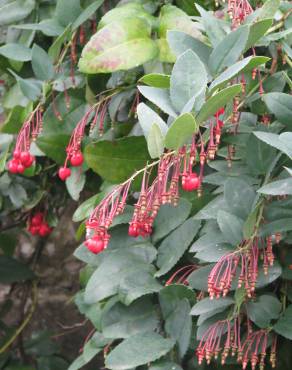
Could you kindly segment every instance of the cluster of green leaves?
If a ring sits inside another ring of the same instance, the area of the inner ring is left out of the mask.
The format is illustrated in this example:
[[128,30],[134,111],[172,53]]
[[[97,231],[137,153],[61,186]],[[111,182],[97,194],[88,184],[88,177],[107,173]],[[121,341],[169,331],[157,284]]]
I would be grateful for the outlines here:
[[[28,0],[4,1],[0,2],[0,22],[8,36],[1,36],[0,59],[0,75],[5,81],[2,103],[6,119],[1,126],[0,179],[0,221],[8,215],[22,227],[29,211],[43,202],[49,202],[54,212],[65,203],[67,190],[73,200],[78,201],[82,191],[95,194],[79,206],[72,217],[75,222],[81,222],[76,237],[80,239],[84,232],[84,220],[115,184],[122,182],[153,158],[159,158],[166,149],[175,150],[190,142],[192,134],[200,129],[208,140],[208,122],[219,108],[225,106],[225,128],[217,158],[207,165],[202,198],[182,192],[178,207],[162,206],[155,221],[153,234],[147,239],[128,237],[127,225],[133,215],[133,205],[127,206],[125,213],[117,218],[110,230],[111,240],[108,249],[96,257],[82,245],[75,250],[75,256],[86,264],[80,274],[81,291],[75,296],[75,303],[82,314],[89,320],[96,331],[85,345],[82,353],[70,366],[70,370],[81,369],[105,348],[110,350],[105,359],[105,367],[114,370],[190,370],[198,368],[194,355],[195,346],[209,326],[236,310],[247,316],[257,328],[269,328],[282,336],[282,348],[287,348],[283,338],[292,339],[291,323],[292,317],[291,271],[292,255],[290,250],[292,227],[291,201],[292,189],[292,152],[290,147],[292,126],[291,95],[291,3],[268,0],[236,30],[231,30],[228,15],[221,18],[197,4],[196,10],[189,1],[177,1],[175,5],[163,5],[156,1],[128,2],[105,12],[101,1],[92,1],[66,0],[52,2]],[[260,226],[259,235],[266,236],[281,232],[281,242],[276,251],[276,261],[266,277],[260,266],[256,298],[247,301],[244,291],[234,285],[229,296],[212,302],[206,296],[208,275],[214,264],[225,254],[235,249],[240,241],[252,235],[262,206],[265,223]],[[73,170],[64,188],[56,176],[57,167],[65,160],[65,149],[73,129],[91,104],[96,102],[95,96],[106,90],[112,93],[102,138],[95,131],[84,138],[85,162],[81,170]],[[30,150],[37,158],[37,164],[22,176],[9,175],[5,170],[5,164],[12,151],[13,137],[19,130],[22,123],[39,101],[44,106],[43,131]],[[0,233],[0,281],[6,283],[22,281],[35,278],[31,271],[12,257],[16,241],[6,233]],[[59,52],[68,49],[80,26],[84,28],[86,37],[90,39],[84,48],[77,42],[76,52],[81,55],[73,84],[70,56]],[[198,268],[188,276],[188,286],[177,284],[165,286],[168,280],[179,268],[194,263]],[[242,102],[237,136],[228,134],[232,127],[228,119],[232,113],[232,99],[238,95]],[[37,365],[40,370],[65,368],[54,350]],[[138,121],[130,112],[137,86],[143,100],[137,107]],[[258,93],[258,80],[251,78],[253,68],[259,68],[263,81],[264,96]],[[227,164],[228,148],[231,144],[236,149],[231,168]],[[0,364],[1,369],[14,369],[8,353]],[[279,369],[287,369],[287,354],[280,350]],[[93,36],[89,21],[98,19],[98,30]],[[268,114],[272,123],[264,126],[259,118]],[[246,82],[246,94],[242,95],[240,81],[243,74]],[[279,45],[286,62],[283,66],[279,56]],[[250,47],[256,47],[258,56],[251,55]],[[133,189],[140,190],[138,178]],[[206,298],[196,301],[198,293]],[[238,368],[231,360],[230,368]],[[219,363],[213,363],[214,368],[220,368]],[[286,196],[282,200],[272,196]],[[187,13],[197,16],[193,20]]]

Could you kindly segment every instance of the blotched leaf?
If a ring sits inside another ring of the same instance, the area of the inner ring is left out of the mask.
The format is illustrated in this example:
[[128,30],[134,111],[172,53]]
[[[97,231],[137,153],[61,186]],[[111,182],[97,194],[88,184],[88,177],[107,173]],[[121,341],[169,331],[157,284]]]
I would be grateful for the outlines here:
[[94,35],[91,38],[84,48],[79,63],[79,69],[84,73],[107,73],[120,70],[127,70],[138,66],[156,57],[158,53],[158,48],[155,42],[149,38],[150,34],[150,28],[147,22],[140,18],[122,18],[121,20],[113,22],[103,27]]

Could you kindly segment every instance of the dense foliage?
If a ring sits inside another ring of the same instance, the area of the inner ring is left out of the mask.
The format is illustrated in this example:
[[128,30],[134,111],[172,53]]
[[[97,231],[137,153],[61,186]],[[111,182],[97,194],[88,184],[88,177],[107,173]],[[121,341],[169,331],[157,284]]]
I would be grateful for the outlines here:
[[30,267],[15,259],[16,233],[28,233],[37,238],[49,238],[70,197],[77,202],[84,193],[88,199],[76,206],[72,221],[80,223],[75,240],[82,242],[73,255],[85,264],[80,274],[81,291],[74,297],[78,309],[93,326],[80,352],[68,370],[79,370],[102,354],[107,370],[186,370],[206,368],[214,369],[267,368],[288,369],[291,362],[292,318],[292,213],[291,209],[292,181],[292,79],[292,4],[278,0],[255,1],[233,0],[218,3],[178,0],[174,3],[151,0],[115,3],[99,0],[0,0],[0,66],[2,114],[0,160],[0,282],[5,284],[28,282],[32,299],[21,326],[16,329],[7,327],[1,321],[0,369],[66,369],[69,365],[54,353],[41,357],[27,344],[27,351],[35,356],[33,363],[21,364],[13,349],[14,343],[33,317],[38,279]]

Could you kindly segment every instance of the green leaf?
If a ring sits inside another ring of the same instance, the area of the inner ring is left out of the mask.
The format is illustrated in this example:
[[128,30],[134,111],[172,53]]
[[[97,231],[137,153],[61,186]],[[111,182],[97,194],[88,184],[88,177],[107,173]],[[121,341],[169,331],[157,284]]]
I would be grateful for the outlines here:
[[214,91],[214,89],[218,89],[222,87],[227,84],[227,82],[234,78],[237,75],[244,72],[249,71],[258,66],[266,63],[271,58],[259,56],[254,57],[250,56],[250,57],[245,58],[242,60],[229,67],[214,80],[210,86],[209,89],[210,92]]
[[85,345],[82,354],[78,357],[75,360],[70,366],[67,370],[78,370],[84,368],[84,366],[92,360],[98,353],[102,351],[103,347],[107,345],[110,341],[110,340],[103,337],[100,333],[96,332],[93,336]]
[[251,211],[256,194],[253,188],[244,181],[238,178],[230,178],[225,182],[224,187],[224,195],[225,201],[229,208],[231,213],[243,219],[247,218],[247,217]]
[[261,140],[267,144],[272,146],[278,149],[283,152],[291,158],[292,158],[292,150],[290,146],[285,144],[285,141],[282,139],[286,137],[281,135],[285,135],[290,133],[286,133],[279,135],[272,133],[256,131],[252,132],[257,138]]
[[162,62],[163,63],[174,63],[176,59],[176,56],[174,55],[169,47],[168,43],[166,39],[167,38],[161,38],[156,40],[155,40],[157,45],[159,49],[158,61]]
[[7,2],[6,0],[3,4],[3,0],[0,4],[0,22],[1,26],[7,25],[9,24],[18,22],[22,20],[28,16],[32,11],[35,7],[35,0],[14,0],[16,1],[11,1]]
[[135,272],[138,274],[144,271],[149,271],[153,272],[154,270],[153,266],[147,263],[148,262],[147,249],[151,249],[151,247],[144,248],[138,245],[135,247],[121,248],[114,250],[107,254],[103,251],[104,255],[102,262],[89,280],[85,290],[85,302],[89,304],[97,302],[118,293],[119,286],[123,278]]
[[286,310],[285,310],[283,315],[277,322],[274,326],[273,329],[275,331],[279,334],[290,340],[292,340],[292,305],[289,305]]
[[172,117],[176,117],[177,115],[172,105],[170,98],[168,89],[161,88],[157,88],[145,86],[139,86],[138,88],[142,95],[143,95],[149,100],[161,109],[162,111],[166,113]]
[[245,46],[245,50],[247,50],[254,46],[259,39],[263,36],[272,25],[273,21],[272,19],[263,19],[259,21],[251,24],[250,25],[248,39]]
[[226,88],[225,88],[209,98],[204,104],[196,117],[198,124],[202,123],[208,118],[217,112],[219,108],[224,107],[227,103],[231,101],[231,99],[237,95],[241,92],[241,85],[237,84],[233,85]]
[[[182,197],[176,207],[174,207],[171,205],[162,205],[154,222],[153,229],[154,227],[154,232],[152,236],[153,242],[156,243],[171,232],[171,231],[175,229],[185,221],[189,215],[191,211],[191,203]],[[171,213],[172,217],[168,217]]]
[[273,18],[276,12],[278,11],[280,3],[280,0],[269,0],[265,1],[262,7],[261,7],[257,18],[259,19],[272,18]]
[[[65,148],[69,141],[73,129],[84,115],[85,113],[86,106],[83,95],[83,91],[73,90],[69,90],[68,94],[70,101],[70,107],[66,108],[66,98],[63,93],[59,94],[49,106],[43,116],[43,129],[36,142],[38,147],[50,158],[51,158],[59,164],[63,164],[66,156]],[[62,116],[62,122],[57,118],[55,112],[57,111]]]
[[173,30],[182,31],[196,38],[200,38],[202,37],[201,33],[196,26],[189,16],[183,11],[177,7],[169,4],[162,6],[160,13],[159,22],[158,34],[160,38],[166,38],[167,32],[169,30]]
[[155,26],[157,21],[155,17],[151,16],[145,9],[142,3],[134,2],[130,2],[126,3],[120,3],[115,7],[106,12],[101,19],[99,23],[99,28],[101,28],[112,23],[113,22],[118,21],[125,18],[140,18],[148,22],[150,26]]
[[159,292],[162,288],[161,284],[157,281],[149,271],[139,271],[139,274],[135,271],[129,274],[122,279],[120,283],[118,294],[120,299],[125,305],[129,305],[138,298],[142,297],[142,296],[151,294]]
[[5,284],[9,284],[15,282],[19,282],[32,279],[34,278],[34,273],[25,265],[13,258],[9,256],[0,255],[0,282]]
[[30,61],[32,57],[32,54],[31,49],[21,44],[13,43],[8,43],[0,47],[0,54],[9,59],[25,62],[26,61]]
[[77,168],[75,167],[71,169],[71,174],[66,180],[66,187],[69,193],[73,200],[78,201],[80,194],[84,187],[86,179],[86,177],[84,173],[81,168]]
[[261,231],[261,235],[264,236],[268,236],[276,233],[277,232],[281,232],[288,231],[292,230],[292,218],[282,218],[280,219],[276,219],[278,220],[269,223],[262,226]]
[[156,158],[160,157],[163,153],[164,149],[164,137],[159,126],[155,123],[154,123],[150,129],[147,139],[148,150],[151,157],[152,158]]
[[211,42],[212,46],[214,47],[225,37],[226,33],[226,24],[219,19],[211,11],[207,11],[197,3],[196,2],[196,7],[198,10],[202,18],[202,22],[205,29],[208,37]]
[[225,211],[219,210],[217,218],[217,221],[220,229],[223,234],[225,239],[229,242],[234,245],[236,245],[241,242],[243,236],[242,234],[243,220],[236,216],[230,213]]
[[129,306],[125,306],[118,302],[103,313],[102,320],[102,332],[105,337],[114,339],[127,338],[137,334],[153,331],[157,328],[159,320],[154,306],[149,299],[142,298]]
[[259,189],[258,190],[259,193],[271,195],[292,195],[292,178],[289,178],[281,180],[275,181],[266,185],[265,185]]
[[263,270],[264,269],[260,269],[259,272],[256,284],[256,288],[261,288],[266,286],[273,282],[280,277],[282,273],[282,269],[278,262],[275,262],[273,266],[269,267],[268,274],[266,275]]
[[78,17],[77,18],[72,25],[72,30],[74,30],[78,28],[80,26],[93,15],[102,4],[103,4],[104,0],[98,0],[93,2],[87,7],[87,8],[82,11],[80,15],[78,13]]
[[251,301],[247,302],[247,312],[249,319],[255,323],[255,324],[261,328],[265,328],[269,326],[272,319],[276,319],[279,317],[282,305],[280,301],[276,297],[268,295],[260,295],[256,301]]
[[168,131],[165,137],[165,144],[166,148],[176,150],[183,146],[198,130],[198,126],[193,115],[190,113],[186,113],[181,115],[173,122]]
[[32,62],[31,60],[33,70],[37,78],[41,80],[49,80],[53,78],[54,74],[54,68],[53,64],[48,55],[42,48],[35,44],[34,43],[32,50]]
[[172,362],[164,361],[158,361],[156,362],[151,364],[149,368],[149,370],[182,370],[182,368],[178,365]]
[[94,144],[87,145],[84,154],[87,165],[106,180],[113,183],[119,183],[124,181],[132,175],[134,171],[138,170],[144,166],[149,158],[146,142],[144,137],[124,137],[113,142],[107,141],[100,141]]
[[199,268],[190,274],[187,280],[191,288],[201,291],[208,291],[208,277],[214,265],[215,264],[209,264],[211,265],[204,266]]
[[106,358],[105,365],[108,369],[115,370],[125,370],[145,364],[156,360],[167,354],[174,346],[174,341],[170,339],[166,339],[159,335],[160,334],[152,333],[144,333],[133,336],[125,340],[111,351],[109,355]]
[[235,303],[234,299],[229,297],[225,297],[223,298],[212,300],[209,298],[205,298],[197,302],[192,308],[190,314],[198,316],[199,315],[213,313],[213,314],[224,311],[226,308]]
[[163,288],[159,293],[159,301],[164,318],[168,317],[176,310],[178,306],[181,301],[186,299],[192,303],[194,303],[195,299],[194,292],[188,287],[184,285],[170,285]]
[[66,41],[68,41],[71,35],[71,25],[68,25],[64,30],[57,38],[49,48],[48,53],[48,54],[53,61],[56,62],[59,57],[60,52],[63,45]]
[[107,73],[122,70],[127,70],[138,66],[156,57],[158,53],[158,48],[155,42],[150,39],[150,28],[147,22],[140,18],[122,18],[121,20],[113,22],[99,30],[89,41],[84,48],[79,63],[79,68],[81,72],[90,74],[97,73]]
[[63,27],[58,23],[56,19],[48,19],[42,21],[38,23],[29,23],[14,25],[11,27],[18,29],[41,31],[44,35],[52,37],[57,36],[58,36],[64,32],[64,27]]
[[86,218],[89,217],[90,214],[97,205],[113,188],[113,186],[107,186],[106,189],[88,199],[81,204],[79,206],[75,211],[73,215],[72,219],[74,222],[78,222],[82,221]]
[[171,49],[177,57],[189,49],[193,51],[200,59],[204,65],[208,65],[208,61],[212,50],[212,48],[199,40],[183,32],[171,30],[167,32],[167,40],[169,44]]
[[158,250],[157,266],[161,269],[154,275],[158,277],[163,275],[167,273],[178,261],[182,256],[194,238],[198,231],[201,225],[200,221],[197,221],[192,218],[190,218],[181,225],[165,238],[159,247]]
[[210,56],[209,63],[210,69],[215,75],[226,67],[233,65],[239,58],[243,52],[245,48],[246,43],[248,39],[249,31],[249,26],[245,25],[236,29],[236,30],[229,33],[213,50]]
[[144,75],[144,76],[140,78],[138,82],[141,82],[152,87],[161,88],[169,88],[170,84],[170,76],[168,75],[163,74],[159,73],[149,73],[151,74]]
[[139,123],[142,128],[145,138],[147,138],[153,125],[154,124],[158,125],[163,136],[164,137],[168,129],[168,127],[161,117],[154,111],[145,104],[144,103],[140,103],[137,107],[137,112]]
[[39,98],[41,94],[41,90],[39,84],[35,83],[37,82],[29,79],[23,79],[19,77],[18,77],[17,81],[22,92],[27,98],[33,101],[35,101]]
[[250,135],[249,139],[246,146],[246,160],[251,173],[255,175],[260,175],[266,174],[271,164],[274,159],[276,154],[276,150],[270,147],[270,146],[259,140],[253,135]]
[[32,110],[32,104],[27,105],[27,107],[17,106],[16,106],[10,110],[5,121],[3,125],[1,125],[0,132],[10,134],[14,134],[18,133],[23,123],[28,115]]
[[80,5],[80,0],[71,0],[70,2],[70,6],[68,6],[68,2],[65,0],[57,0],[57,2],[55,12],[55,16],[58,21],[62,26],[66,27],[68,24],[73,23],[82,12],[82,9]]
[[172,313],[165,318],[165,330],[168,335],[177,342],[178,348],[178,354],[180,359],[182,359],[186,353],[188,349],[190,343],[192,328],[192,320],[190,315],[190,311],[191,307],[188,299],[184,298],[184,299],[178,302],[176,308],[171,312]]
[[204,92],[207,86],[207,73],[204,65],[196,54],[192,50],[188,50],[178,57],[176,62],[173,68],[170,81],[170,97],[174,107],[179,112],[181,112],[190,99],[196,97]]
[[15,72],[9,69],[8,68],[9,71],[16,79],[20,89],[24,96],[33,101],[37,100],[40,96],[41,94],[41,85],[38,80],[30,79],[24,79],[16,74]]
[[278,120],[289,127],[292,127],[292,96],[288,94],[277,92],[274,92],[263,95],[263,99],[264,101],[267,106],[268,110],[275,115]]

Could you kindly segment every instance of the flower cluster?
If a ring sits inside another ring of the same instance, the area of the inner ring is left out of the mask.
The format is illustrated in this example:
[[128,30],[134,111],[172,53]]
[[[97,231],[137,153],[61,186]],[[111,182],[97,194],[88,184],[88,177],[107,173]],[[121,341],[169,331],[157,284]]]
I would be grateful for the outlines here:
[[30,114],[29,118],[25,121],[18,134],[15,147],[13,153],[13,159],[9,161],[8,166],[8,170],[12,173],[16,174],[17,173],[22,174],[26,168],[29,168],[33,163],[35,159],[33,155],[30,154],[30,150],[31,142],[36,140],[42,129],[42,109],[38,108]]
[[[196,354],[200,365],[203,361],[205,359],[208,365],[214,359],[218,359],[219,355],[221,355],[221,364],[224,365],[229,354],[233,357],[237,354],[237,360],[242,366],[243,370],[246,369],[250,362],[252,370],[255,370],[257,365],[259,365],[260,370],[264,369],[266,354],[267,354],[269,331],[264,329],[253,331],[250,322],[247,320],[247,333],[242,335],[241,325],[239,315],[232,319],[221,320],[210,326],[204,334],[196,350]],[[276,351],[277,337],[274,335],[270,353],[270,362],[273,369],[276,365]]]
[[[206,159],[212,160],[215,156],[220,139],[221,131],[223,124],[221,117],[224,112],[223,107],[215,114],[216,122],[211,121],[209,128],[210,136],[206,146],[204,142],[200,131],[193,136],[191,145],[182,147],[176,152],[166,152],[159,160],[148,165],[122,184],[118,185],[113,191],[109,193],[97,207],[93,211],[86,225],[87,232],[87,236],[85,244],[90,251],[98,253],[107,247],[110,237],[108,230],[116,216],[122,213],[125,207],[128,195],[132,182],[138,175],[143,174],[142,184],[139,197],[134,207],[134,213],[129,225],[129,235],[133,237],[143,236],[144,237],[148,236],[152,233],[153,223],[157,215],[161,205],[170,204],[174,206],[178,205],[179,195],[179,185],[181,180],[182,189],[186,191],[197,191],[199,197],[202,192],[202,181]],[[151,183],[151,169],[157,164],[157,175]],[[193,168],[198,164],[200,168],[198,174]],[[63,168],[67,168],[66,163]]]
[[232,25],[233,29],[237,28],[239,26],[244,22],[245,18],[253,12],[253,10],[248,0],[228,0],[228,13],[232,21]]
[[42,237],[48,236],[52,231],[52,229],[49,225],[47,221],[45,219],[45,214],[41,212],[37,212],[29,218],[28,222],[28,226],[27,228],[28,232],[32,235],[38,235]]
[[243,241],[238,250],[234,252],[222,256],[210,272],[208,279],[208,291],[211,299],[220,297],[221,295],[226,296],[230,290],[233,279],[238,275],[238,288],[244,286],[246,290],[248,297],[252,297],[253,296],[258,275],[258,266],[259,256],[262,256],[264,273],[268,274],[268,266],[273,266],[274,258],[272,247],[272,240],[271,236],[266,239],[256,237],[252,240]]
[[65,161],[64,166],[60,168],[58,174],[61,180],[64,181],[71,175],[71,170],[67,166],[69,161],[72,166],[76,167],[81,166],[84,160],[83,155],[81,151],[81,144],[85,133],[85,129],[88,123],[91,121],[90,126],[90,132],[92,132],[98,121],[99,124],[99,131],[102,136],[104,127],[104,122],[107,110],[108,102],[110,102],[106,99],[96,105],[95,105],[89,109],[78,123],[73,131],[68,146],[67,144],[66,153],[67,153]]

